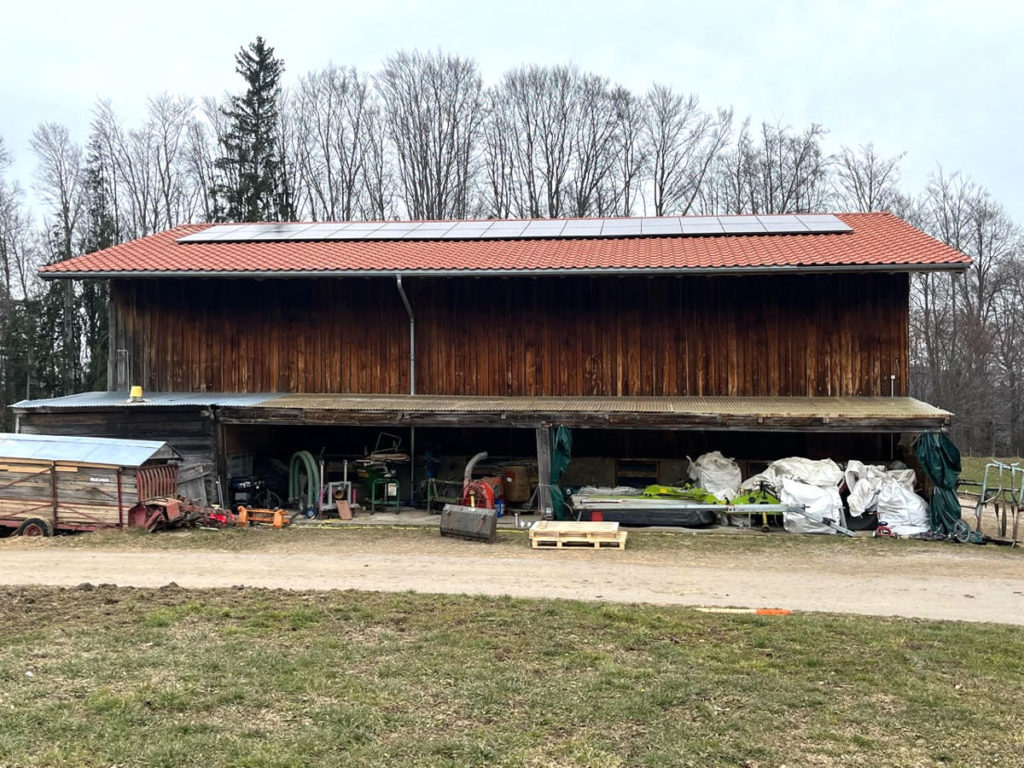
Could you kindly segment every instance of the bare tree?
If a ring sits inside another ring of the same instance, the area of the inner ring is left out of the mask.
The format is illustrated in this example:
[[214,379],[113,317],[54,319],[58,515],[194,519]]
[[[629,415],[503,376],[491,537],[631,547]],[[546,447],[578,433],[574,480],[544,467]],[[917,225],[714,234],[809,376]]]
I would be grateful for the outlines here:
[[42,261],[37,238],[29,215],[24,206],[21,189],[16,183],[8,180],[6,175],[11,163],[11,159],[0,137],[0,297],[17,300],[25,299],[36,292],[39,281],[35,270]]
[[195,180],[188,174],[185,139],[195,113],[195,105],[193,99],[185,97],[174,97],[164,93],[148,100],[148,119],[144,130],[153,138],[147,142],[153,149],[152,162],[155,167],[155,180],[157,188],[157,204],[153,219],[156,229],[165,229],[193,219],[197,211],[196,203]]
[[857,152],[844,146],[837,158],[833,179],[836,205],[841,210],[867,212],[893,210],[902,205],[899,183],[900,178],[899,165],[906,152],[886,158],[877,154],[872,143],[859,146]]
[[278,125],[277,130],[278,143],[277,147],[278,157],[277,163],[278,173],[277,189],[279,213],[282,220],[295,220],[302,216],[312,217],[308,209],[308,188],[303,182],[301,167],[302,146],[304,142],[302,129],[298,119],[295,96],[288,89],[282,89],[279,99]]
[[530,218],[566,216],[569,208],[567,199],[573,152],[573,129],[578,113],[577,85],[580,75],[574,67],[551,67],[529,66],[510,71],[491,95],[490,123],[488,133],[491,145],[504,140],[503,154],[491,156],[489,170],[492,191],[497,185],[502,197],[499,203],[496,193],[492,207],[501,210],[502,215]]
[[100,101],[95,108],[89,145],[91,165],[100,167],[108,179],[110,203],[119,231],[125,237],[141,237],[194,219],[203,209],[204,192],[191,162],[190,143],[195,124],[195,104],[191,98],[171,96],[165,93],[148,99],[146,120],[139,128],[125,129],[108,101]]
[[1018,236],[1013,255],[1002,268],[998,280],[1000,288],[995,297],[997,322],[993,324],[994,336],[994,364],[1001,387],[1005,409],[1006,428],[1003,435],[1005,448],[992,454],[1020,455],[1024,447],[1024,261],[1022,257],[1024,246]]
[[427,54],[415,52],[401,52],[388,58],[375,81],[382,100],[388,133],[395,153],[404,206],[408,215],[415,219],[465,218],[469,214],[476,183],[478,141],[483,114],[482,83],[475,63],[470,60],[440,53]]
[[73,255],[73,245],[84,206],[84,179],[81,148],[71,141],[66,126],[54,123],[43,123],[38,126],[29,143],[38,161],[35,177],[37,191],[49,206],[58,238],[59,258],[66,259]]
[[297,94],[297,114],[300,151],[298,161],[302,181],[308,191],[311,218],[350,220],[357,217],[365,206],[365,180],[369,138],[367,134],[367,111],[371,107],[372,93],[366,77],[361,75],[353,68],[331,66],[302,78]]
[[125,130],[109,101],[101,101],[95,109],[92,125],[92,142],[101,154],[101,164],[110,170],[112,177],[111,187],[119,226],[124,235],[129,238],[145,236],[160,229],[159,222],[160,199],[155,159],[157,142],[149,130]]
[[513,188],[519,153],[519,140],[504,97],[504,92],[498,88],[489,88],[485,94],[486,114],[483,126],[484,166],[486,176],[485,207],[488,215],[498,218],[511,218],[516,207]]
[[931,179],[922,202],[922,225],[934,236],[972,258],[972,264],[965,273],[952,275],[923,275],[915,280],[912,295],[912,346],[919,371],[920,388],[941,405],[957,413],[956,434],[968,449],[991,451],[999,438],[999,424],[1004,410],[1000,393],[1007,380],[996,367],[1001,346],[1007,362],[1014,343],[1005,336],[1006,293],[1020,254],[1020,233],[1001,207],[992,200],[988,192],[959,174],[948,176],[941,170]]
[[676,93],[666,86],[655,85],[647,95],[646,121],[643,126],[645,141],[651,164],[651,190],[654,215],[685,215],[691,212],[716,159],[730,138],[732,110],[719,110],[715,116],[701,111],[696,95],[685,96]]
[[613,174],[617,123],[616,105],[607,79],[593,75],[579,75],[576,81],[576,108],[572,124],[572,149],[569,182],[570,204],[569,215],[581,217],[614,213],[615,195],[609,195],[606,203],[602,204],[599,191],[608,183],[614,184],[609,177]]
[[387,130],[381,107],[374,105],[368,108],[364,116],[365,123],[366,149],[365,165],[363,179],[365,198],[360,210],[362,218],[373,220],[386,220],[396,217],[395,203],[396,191],[395,170],[388,151]]
[[826,131],[821,125],[812,124],[799,134],[792,132],[789,126],[764,122],[755,134],[750,129],[750,124],[747,120],[742,126],[734,149],[722,155],[715,170],[714,190],[709,191],[708,201],[722,213],[761,214],[782,214],[824,210],[828,204],[829,194],[828,173],[833,159],[823,151],[821,143]]
[[213,186],[215,182],[216,141],[215,136],[204,119],[196,117],[189,121],[184,137],[183,160],[185,171],[190,178],[193,200],[190,209],[194,211],[194,217],[206,222],[213,221],[215,216],[215,201],[213,195]]
[[611,151],[612,167],[602,192],[599,208],[604,212],[625,216],[634,215],[636,203],[642,192],[644,177],[648,170],[648,148],[644,140],[643,130],[646,122],[647,105],[643,99],[637,97],[624,87],[618,86],[611,91],[611,101],[614,112],[615,132]]

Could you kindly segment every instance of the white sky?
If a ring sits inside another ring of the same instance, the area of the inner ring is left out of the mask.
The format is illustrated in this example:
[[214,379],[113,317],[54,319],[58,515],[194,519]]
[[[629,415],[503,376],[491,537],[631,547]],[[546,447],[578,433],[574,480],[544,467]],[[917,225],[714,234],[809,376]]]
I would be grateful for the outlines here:
[[733,105],[739,118],[782,120],[798,129],[815,120],[830,130],[828,149],[872,141],[882,154],[908,153],[903,163],[904,188],[916,194],[939,163],[949,172],[960,170],[988,188],[1016,221],[1024,224],[1024,156],[1017,145],[1024,133],[1024,44],[1024,4],[1013,2],[750,1],[684,2],[633,0],[574,2],[459,2],[452,0],[334,2],[182,0],[170,3],[91,1],[5,0],[0,11],[0,134],[16,160],[16,174],[28,188],[34,163],[27,144],[34,127],[41,121],[63,122],[83,144],[96,99],[108,97],[123,120],[131,125],[141,117],[146,97],[164,91],[200,96],[241,90],[232,56],[261,33],[286,63],[285,83],[332,61],[373,72],[385,57],[402,48],[440,49],[476,59],[488,85],[509,68],[524,63],[570,62],[640,92],[656,81],[698,95],[706,108]]

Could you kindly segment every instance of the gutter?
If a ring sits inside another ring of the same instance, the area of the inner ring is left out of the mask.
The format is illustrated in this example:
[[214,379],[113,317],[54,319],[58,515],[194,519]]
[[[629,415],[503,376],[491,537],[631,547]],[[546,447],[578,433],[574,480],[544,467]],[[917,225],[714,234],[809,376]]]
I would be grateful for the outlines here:
[[[955,262],[934,264],[878,264],[856,265],[787,265],[748,267],[638,268],[622,267],[600,268],[478,269],[438,269],[406,270],[404,274],[414,274],[418,277],[515,277],[618,276],[642,275],[659,276],[730,276],[780,274],[881,273],[939,272],[945,271],[962,272],[969,268],[970,263]],[[227,270],[170,270],[56,271],[36,271],[40,277],[47,280],[60,279],[121,279],[166,277],[287,279],[292,278],[337,277],[395,277],[401,274],[392,269],[384,270],[369,270],[340,269],[336,270],[263,270],[259,271]]]

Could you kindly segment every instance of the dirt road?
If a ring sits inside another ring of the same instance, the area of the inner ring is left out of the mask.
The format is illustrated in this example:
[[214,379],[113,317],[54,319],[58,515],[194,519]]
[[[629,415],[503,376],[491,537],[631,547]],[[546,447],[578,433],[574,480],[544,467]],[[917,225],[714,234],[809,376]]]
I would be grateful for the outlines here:
[[187,589],[238,585],[307,590],[347,589],[478,594],[702,606],[778,607],[799,611],[817,611],[1024,624],[1024,557],[1002,550],[936,545],[880,557],[874,549],[799,547],[741,549],[710,546],[652,551],[533,551],[517,542],[498,547],[424,538],[393,542],[384,537],[366,541],[334,539],[314,545],[283,539],[269,551],[240,551],[177,549],[166,539],[159,549],[119,550],[69,547],[47,542],[24,544],[4,543],[0,550],[0,584],[76,585],[85,582],[156,588],[172,581]]

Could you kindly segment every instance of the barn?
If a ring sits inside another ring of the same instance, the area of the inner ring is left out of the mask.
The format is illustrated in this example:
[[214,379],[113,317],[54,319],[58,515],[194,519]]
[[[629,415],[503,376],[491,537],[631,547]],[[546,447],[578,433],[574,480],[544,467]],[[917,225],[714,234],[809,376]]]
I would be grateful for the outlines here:
[[[42,268],[43,278],[110,281],[110,352],[107,390],[13,405],[21,432],[165,440],[191,462],[207,467],[211,499],[254,462],[307,450],[320,457],[359,456],[378,447],[382,432],[412,458],[399,482],[411,498],[433,463],[454,472],[477,451],[546,470],[550,426],[568,426],[575,440],[567,484],[677,483],[689,457],[714,449],[737,458],[748,473],[783,455],[886,461],[904,455],[910,435],[947,427],[951,414],[908,396],[910,279],[913,272],[966,270],[970,260],[889,213],[840,214],[482,221],[201,224],[184,226]],[[132,386],[142,387],[142,398],[128,398]]]

